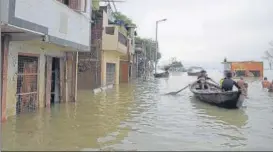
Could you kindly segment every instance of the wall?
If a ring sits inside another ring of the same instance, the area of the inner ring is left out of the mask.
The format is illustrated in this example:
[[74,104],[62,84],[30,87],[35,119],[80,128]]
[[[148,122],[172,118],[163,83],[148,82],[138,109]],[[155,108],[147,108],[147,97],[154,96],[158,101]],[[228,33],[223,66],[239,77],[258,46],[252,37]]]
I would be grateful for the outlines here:
[[25,42],[10,42],[9,50],[8,63],[7,78],[8,76],[7,84],[7,88],[6,108],[6,112],[7,116],[11,116],[16,114],[16,95],[17,79],[16,72],[17,74],[18,62],[18,54],[19,52],[26,53],[38,54],[39,56],[39,71],[38,82],[39,84],[38,89],[39,95],[38,93],[39,102],[39,106],[42,107],[44,106],[44,102],[45,82],[45,55],[47,55],[59,57],[65,56],[65,52],[62,52],[52,48],[48,49],[45,45],[44,50],[38,45],[29,44]]
[[1,0],[1,4],[0,13],[2,22],[7,23],[8,21],[8,17],[9,13],[8,8],[9,10],[9,4],[8,0]]
[[119,43],[118,39],[119,31],[119,26],[112,25],[108,25],[108,17],[105,11],[103,11],[103,26],[104,28],[108,26],[109,27],[113,27],[115,28],[114,35],[110,35],[105,33],[105,30],[103,30],[102,35],[102,49],[105,50],[112,50],[112,51],[116,50],[123,54],[126,54],[127,52],[127,46],[123,45],[124,44]]
[[99,15],[97,14],[100,14],[100,12],[94,12],[93,16],[94,15],[97,15],[94,20],[94,24],[92,26],[92,43],[91,52],[79,52],[79,62],[78,83],[78,89],[92,89],[99,88],[101,85],[101,55],[102,31],[103,33],[102,26],[103,18]]
[[[90,41],[90,10],[87,10],[87,13],[83,14],[75,11],[69,8],[65,5],[61,3],[56,0],[16,0],[15,11],[15,16],[22,19],[44,26],[49,28],[48,34],[59,38],[67,40],[84,45],[89,46]],[[88,0],[87,6],[89,6],[90,1]],[[65,23],[67,20],[67,24]]]
[[263,76],[263,62],[232,62],[231,67],[232,71],[237,70],[257,70],[261,71],[261,76]]
[[112,51],[103,51],[102,54],[102,66],[101,64],[102,69],[101,72],[102,70],[101,76],[102,74],[102,86],[105,86],[106,84],[106,63],[114,63],[116,64],[116,68],[115,73],[116,71],[116,77],[115,84],[119,84],[119,77],[120,63],[120,59],[119,54]]

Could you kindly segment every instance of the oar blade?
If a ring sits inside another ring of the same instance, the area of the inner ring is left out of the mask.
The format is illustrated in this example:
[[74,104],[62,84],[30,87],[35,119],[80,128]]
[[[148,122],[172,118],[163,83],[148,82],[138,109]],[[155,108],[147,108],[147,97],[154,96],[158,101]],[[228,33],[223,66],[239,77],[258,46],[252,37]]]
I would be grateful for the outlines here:
[[175,95],[179,92],[175,91],[177,92],[171,92],[164,94],[167,95]]

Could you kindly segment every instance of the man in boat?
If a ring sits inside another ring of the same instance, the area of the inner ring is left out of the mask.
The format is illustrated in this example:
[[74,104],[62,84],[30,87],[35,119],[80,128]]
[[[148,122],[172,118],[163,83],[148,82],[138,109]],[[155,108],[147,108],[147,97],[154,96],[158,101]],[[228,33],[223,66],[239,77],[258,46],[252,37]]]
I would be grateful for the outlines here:
[[208,77],[207,72],[204,70],[203,69],[200,73],[200,74],[197,78],[197,82],[199,85],[199,89],[208,89],[208,85],[204,83],[207,81],[205,80],[212,80],[212,79]]
[[169,71],[168,71],[170,68],[170,66],[166,66],[164,67],[165,73],[169,73]]
[[233,89],[234,84],[238,89],[238,90],[241,89],[239,85],[233,80],[232,79],[232,73],[231,72],[227,72],[226,74],[226,78],[223,80],[221,88],[225,91],[232,91]]

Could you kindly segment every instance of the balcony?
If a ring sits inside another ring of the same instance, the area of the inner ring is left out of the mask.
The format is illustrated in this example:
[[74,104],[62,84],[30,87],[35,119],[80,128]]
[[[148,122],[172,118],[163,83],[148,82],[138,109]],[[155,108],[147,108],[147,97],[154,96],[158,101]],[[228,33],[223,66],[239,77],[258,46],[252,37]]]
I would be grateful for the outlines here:
[[128,40],[126,36],[120,32],[118,26],[112,25],[105,27],[105,28],[103,32],[102,41],[102,49],[108,51],[115,51],[121,54],[122,55],[127,54],[129,43],[128,45]]
[[144,51],[143,48],[143,44],[141,43],[137,43],[136,41],[135,48],[135,52],[138,53],[142,53]]
[[48,41],[54,44],[70,47],[80,51],[82,50],[89,51],[90,35],[90,8],[85,6],[90,6],[90,0],[84,1],[79,1],[71,0],[67,1],[75,7],[73,8],[67,5],[69,4],[65,4],[60,0],[2,0],[3,10],[1,5],[1,14],[7,27],[4,29],[7,29],[6,33],[12,33],[16,38],[16,33],[21,32],[21,36],[24,31],[26,34],[33,33],[37,35],[45,36]]

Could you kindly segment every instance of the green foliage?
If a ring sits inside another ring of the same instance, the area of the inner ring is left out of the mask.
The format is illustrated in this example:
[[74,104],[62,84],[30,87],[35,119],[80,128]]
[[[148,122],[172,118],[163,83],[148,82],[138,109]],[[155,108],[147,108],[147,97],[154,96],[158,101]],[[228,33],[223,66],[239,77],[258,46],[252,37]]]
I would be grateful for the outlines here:
[[[144,43],[145,46],[144,47],[146,50],[146,57],[147,59],[152,61],[153,59],[153,62],[155,57],[156,51],[156,42],[154,40],[145,38],[137,37],[135,37],[135,39],[136,43],[140,42]],[[114,12],[114,15],[117,20],[121,20],[124,21],[125,24],[131,25],[135,25],[132,20],[133,19],[131,19],[125,15],[120,12],[116,12],[115,14]],[[159,51],[157,55],[157,59],[158,61],[161,57],[161,53]]]
[[99,4],[100,1],[98,0],[93,0],[92,3],[92,10],[99,10],[100,5]]
[[120,12],[115,12],[114,15],[117,20],[120,20],[124,21],[125,24],[131,25],[135,25],[132,20],[133,19],[131,19],[125,15]]
[[[144,44],[144,48],[146,51],[146,58],[151,61],[155,61],[156,49],[156,42],[154,40],[145,38],[136,37],[135,40],[136,38],[136,42],[142,42]],[[161,54],[159,51],[157,54],[157,61],[161,58]]]

